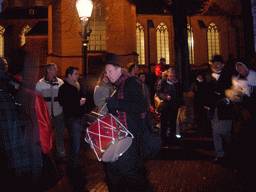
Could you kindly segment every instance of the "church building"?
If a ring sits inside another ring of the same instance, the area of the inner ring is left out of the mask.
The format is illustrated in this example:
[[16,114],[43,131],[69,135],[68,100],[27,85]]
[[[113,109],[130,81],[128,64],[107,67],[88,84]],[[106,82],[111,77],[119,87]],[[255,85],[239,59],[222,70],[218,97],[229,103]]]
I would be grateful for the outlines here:
[[[168,65],[175,65],[174,29],[172,12],[159,4],[144,5],[135,0],[93,0],[93,8],[92,13],[86,28],[88,41],[85,62],[84,58],[82,40],[81,34],[82,28],[76,6],[76,0],[3,0],[2,9],[0,16],[0,56],[6,58],[10,64],[13,71],[19,72],[25,67],[29,68],[37,78],[34,79],[34,83],[45,74],[42,66],[48,62],[53,62],[57,64],[59,70],[57,76],[64,77],[66,68],[72,65],[79,68],[80,75],[92,75],[99,74],[103,69],[102,63],[104,60],[104,55],[109,52],[123,55],[125,64],[132,62],[138,62],[140,68],[147,72],[153,72],[155,64],[159,62],[160,58],[165,58]],[[226,62],[230,53],[236,58],[242,58],[245,54],[245,40],[244,25],[242,17],[242,5],[240,0],[229,1],[229,4],[225,4],[226,1],[221,1],[203,0],[197,0],[202,4],[197,7],[196,13],[187,15],[187,39],[189,54],[189,65],[193,68],[204,64],[208,64],[215,54],[219,54],[223,56]],[[172,0],[162,0],[167,6],[171,6]],[[149,4],[158,1],[151,0]]]

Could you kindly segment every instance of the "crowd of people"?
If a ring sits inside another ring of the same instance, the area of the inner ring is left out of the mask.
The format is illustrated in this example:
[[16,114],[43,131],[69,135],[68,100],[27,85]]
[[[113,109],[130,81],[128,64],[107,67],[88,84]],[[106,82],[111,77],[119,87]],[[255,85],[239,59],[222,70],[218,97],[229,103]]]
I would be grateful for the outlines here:
[[[78,81],[79,77],[79,69],[70,65],[66,70],[64,81],[56,76],[58,70],[56,64],[52,63],[45,64],[45,76],[37,82],[36,86],[32,87],[18,75],[8,73],[8,63],[4,58],[0,58],[0,111],[1,163],[9,174],[9,178],[15,178],[16,182],[7,182],[4,175],[0,174],[1,186],[16,187],[22,183],[27,188],[37,188],[41,176],[44,157],[52,151],[52,138],[54,129],[56,139],[57,163],[65,163],[67,167],[66,174],[74,187],[74,191],[80,191],[86,183],[77,176],[82,174],[78,159],[79,157],[80,140],[86,121],[86,97],[81,90],[81,86]],[[158,153],[161,147],[168,147],[170,143],[177,140],[177,118],[179,109],[186,109],[183,88],[176,75],[174,66],[167,65],[165,59],[161,58],[159,64],[155,65],[154,79],[147,79],[148,74],[141,70],[136,62],[131,63],[126,66],[120,55],[109,53],[105,59],[105,68],[100,75],[97,84],[94,89],[93,99],[96,106],[95,113],[100,118],[110,114],[116,117],[129,131],[133,137],[131,145],[122,155],[113,161],[104,162],[106,172],[109,191],[153,191],[151,185],[146,176],[145,161]],[[209,70],[205,71],[198,70],[193,77],[190,91],[194,93],[193,100],[193,108],[195,115],[195,126],[200,137],[213,137],[216,158],[211,162],[223,165],[232,164],[237,168],[242,164],[244,169],[255,170],[254,159],[252,155],[255,151],[255,128],[256,111],[253,104],[256,96],[256,72],[248,67],[249,62],[240,60],[236,61],[231,54],[229,59],[226,63],[221,55],[215,55],[211,61]],[[160,128],[156,133],[152,128],[152,107],[155,113],[160,114]],[[64,135],[65,128],[67,129],[69,137],[68,151],[65,150]]]

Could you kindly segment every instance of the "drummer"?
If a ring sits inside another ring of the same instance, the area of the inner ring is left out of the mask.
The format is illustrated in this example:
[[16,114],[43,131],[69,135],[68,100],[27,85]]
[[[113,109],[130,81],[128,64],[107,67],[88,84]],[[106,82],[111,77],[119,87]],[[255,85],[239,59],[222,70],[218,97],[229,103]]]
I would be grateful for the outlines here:
[[126,191],[127,189],[133,191],[151,191],[153,190],[149,182],[146,177],[146,173],[143,161],[143,155],[142,147],[143,149],[142,137],[145,131],[145,119],[148,106],[147,99],[143,93],[141,84],[136,77],[130,77],[125,70],[125,66],[123,64],[121,56],[111,53],[106,56],[105,67],[106,75],[113,84],[114,82],[117,91],[115,95],[106,100],[109,111],[114,115],[117,116],[120,121],[134,136],[133,142],[128,150],[114,162],[106,162],[106,169],[109,191]]

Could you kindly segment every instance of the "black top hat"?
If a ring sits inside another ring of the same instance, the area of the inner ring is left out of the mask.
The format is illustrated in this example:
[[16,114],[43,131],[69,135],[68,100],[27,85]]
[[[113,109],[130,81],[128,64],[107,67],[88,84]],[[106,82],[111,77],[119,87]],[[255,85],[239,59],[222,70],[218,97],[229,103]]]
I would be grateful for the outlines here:
[[215,55],[211,61],[212,63],[215,62],[219,62],[224,63],[224,61],[221,55]]
[[108,53],[105,57],[105,65],[108,64],[112,64],[117,66],[124,67],[123,59],[121,55],[116,54],[112,53]]

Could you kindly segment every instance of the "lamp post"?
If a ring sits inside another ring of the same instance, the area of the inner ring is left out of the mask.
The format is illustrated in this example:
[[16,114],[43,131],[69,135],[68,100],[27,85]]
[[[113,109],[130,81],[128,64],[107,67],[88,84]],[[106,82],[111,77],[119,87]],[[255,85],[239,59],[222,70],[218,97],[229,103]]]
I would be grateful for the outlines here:
[[83,50],[83,66],[84,72],[83,70],[85,77],[87,74],[87,45],[89,41],[87,40],[87,36],[89,36],[91,32],[91,29],[89,33],[87,33],[87,30],[86,30],[89,19],[91,16],[92,11],[93,7],[93,4],[91,0],[76,0],[76,6],[79,16],[82,28],[82,34],[81,32]]
[[154,28],[154,25],[152,20],[147,20],[147,26],[148,32],[147,30],[148,36],[148,63],[149,73],[151,73],[151,69],[150,54],[150,39],[149,28]]

